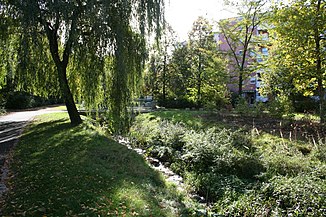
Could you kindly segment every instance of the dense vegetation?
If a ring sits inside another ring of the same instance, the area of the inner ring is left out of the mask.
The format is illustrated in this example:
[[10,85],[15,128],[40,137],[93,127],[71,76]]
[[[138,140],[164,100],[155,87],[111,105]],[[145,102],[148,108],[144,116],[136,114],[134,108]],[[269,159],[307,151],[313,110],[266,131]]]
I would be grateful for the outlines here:
[[125,1],[99,1],[95,0],[63,1],[52,1],[34,0],[27,3],[23,1],[15,0],[0,0],[0,16],[2,21],[0,25],[0,52],[1,56],[0,65],[0,89],[7,85],[13,86],[14,90],[25,91],[39,95],[48,96],[54,94],[62,98],[67,108],[72,124],[78,125],[82,122],[75,104],[76,100],[83,100],[89,108],[97,108],[101,106],[110,107],[111,116],[117,119],[115,123],[120,129],[125,124],[122,120],[127,119],[126,108],[135,90],[135,86],[139,80],[147,54],[146,45],[147,34],[154,31],[159,34],[163,21],[163,10],[164,2],[159,0]]
[[315,143],[310,143],[306,141],[289,139],[268,133],[253,127],[250,120],[247,126],[231,125],[222,121],[217,114],[204,112],[180,111],[165,112],[155,112],[138,116],[131,130],[130,135],[135,141],[134,145],[147,150],[147,154],[155,157],[164,162],[184,178],[191,191],[195,191],[204,197],[207,203],[211,204],[210,208],[212,212],[229,216],[281,216],[285,215],[302,216],[321,216],[325,214],[326,200],[326,175],[325,138],[316,139]]

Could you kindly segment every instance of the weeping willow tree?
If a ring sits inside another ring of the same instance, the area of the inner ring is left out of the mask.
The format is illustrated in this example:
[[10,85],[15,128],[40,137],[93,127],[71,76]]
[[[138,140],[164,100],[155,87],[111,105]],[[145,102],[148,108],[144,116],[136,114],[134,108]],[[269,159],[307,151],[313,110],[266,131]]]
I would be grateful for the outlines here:
[[[1,16],[8,17],[16,21],[16,34],[20,34],[17,50],[18,56],[16,76],[19,88],[38,94],[51,94],[59,89],[61,96],[65,102],[69,115],[72,124],[77,125],[82,122],[76,107],[75,100],[79,99],[84,101],[90,107],[107,106],[117,121],[122,119],[127,113],[126,107],[135,88],[136,83],[142,71],[146,54],[145,44],[146,34],[155,29],[158,34],[163,12],[163,0],[109,0],[105,1],[95,0],[32,0],[28,1],[20,0],[0,0]],[[119,126],[123,122],[116,121]]]

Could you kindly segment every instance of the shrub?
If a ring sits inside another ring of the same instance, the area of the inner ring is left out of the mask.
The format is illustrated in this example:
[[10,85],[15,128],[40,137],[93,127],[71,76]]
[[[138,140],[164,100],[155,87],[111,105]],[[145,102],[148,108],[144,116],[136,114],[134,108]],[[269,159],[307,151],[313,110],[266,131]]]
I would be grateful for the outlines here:
[[213,211],[224,216],[321,216],[325,209],[325,200],[326,188],[325,180],[326,174],[325,155],[326,151],[324,143],[320,142],[316,145],[294,142],[265,133],[249,136],[249,133],[239,130],[235,131],[211,127],[204,128],[194,130],[183,124],[163,120],[147,114],[138,117],[132,133],[146,143],[145,147],[150,147],[150,153],[160,157],[167,156],[171,165],[172,170],[182,175],[186,183],[201,196],[205,197],[207,202],[215,203]]
[[314,151],[313,149],[312,155],[318,160],[324,163],[326,163],[326,143],[321,142],[319,143],[318,144],[317,146],[316,144]]
[[169,97],[164,100],[161,97],[158,101],[158,104],[167,108],[171,108],[182,109],[196,107],[196,104],[192,101],[186,98],[173,98]]
[[5,108],[10,109],[23,109],[36,107],[53,104],[57,103],[61,103],[62,101],[61,99],[54,97],[50,97],[46,98],[32,95],[32,94],[26,92],[20,91],[16,91],[18,92],[11,92],[6,95],[6,97]]
[[252,178],[264,170],[259,160],[254,155],[250,153],[251,141],[248,139],[244,139],[240,142],[240,138],[244,138],[246,137],[237,131],[235,132],[225,129],[208,128],[207,130],[198,132],[190,131],[184,136],[185,147],[185,151],[182,158],[193,172],[200,174],[209,172],[225,174],[232,174],[244,178]]
[[277,118],[281,118],[286,114],[290,114],[294,112],[294,109],[292,103],[287,96],[281,95],[276,98],[268,103],[268,107],[267,107],[269,111],[271,116]]
[[235,105],[235,111],[240,114],[242,115],[246,115],[250,114],[252,109],[249,105],[245,98],[241,97],[240,97],[236,100]]
[[162,161],[171,163],[175,162],[180,155],[181,150],[182,152],[183,146],[182,138],[186,129],[183,124],[177,123],[172,123],[168,121],[162,121],[158,118],[153,117],[149,118],[145,118],[139,117],[133,125],[130,131],[130,135],[136,142],[136,146],[140,148],[147,149],[149,155],[157,158]]
[[256,146],[259,150],[257,151],[262,158],[263,164],[266,169],[266,176],[271,177],[277,175],[292,176],[296,176],[303,172],[309,172],[313,170],[313,165],[309,155],[305,156],[298,148],[296,144],[284,139],[271,137],[272,136],[262,135],[265,139],[257,142]]
[[268,182],[256,186],[256,188],[236,195],[239,197],[234,197],[234,193],[225,192],[220,202],[215,204],[215,212],[222,213],[227,216],[323,216],[326,211],[326,202],[325,197],[326,187],[325,180],[307,175],[300,175],[302,176],[292,177],[277,176],[273,178]]

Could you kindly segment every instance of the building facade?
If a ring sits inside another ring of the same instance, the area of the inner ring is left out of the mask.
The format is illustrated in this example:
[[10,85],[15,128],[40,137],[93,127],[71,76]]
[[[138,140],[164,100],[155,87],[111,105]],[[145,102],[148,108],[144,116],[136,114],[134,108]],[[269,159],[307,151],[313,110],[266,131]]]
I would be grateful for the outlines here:
[[[263,85],[262,79],[262,74],[266,72],[258,65],[262,63],[268,58],[269,52],[269,48],[268,46],[269,34],[267,29],[259,26],[253,28],[252,29],[252,35],[247,47],[246,52],[243,68],[242,96],[246,99],[249,104],[253,104],[256,102],[267,102],[268,98],[261,95],[259,90]],[[236,42],[232,42],[230,38],[225,37],[224,33],[220,32],[216,36],[219,46],[219,51],[223,53],[227,56],[228,62],[229,80],[228,84],[228,88],[231,93],[237,94],[239,91],[239,62],[242,62],[244,54],[244,47],[242,41]],[[234,29],[234,25],[240,18],[231,18],[232,20],[228,22],[231,28],[237,31],[237,29]],[[241,41],[241,36],[237,38]]]

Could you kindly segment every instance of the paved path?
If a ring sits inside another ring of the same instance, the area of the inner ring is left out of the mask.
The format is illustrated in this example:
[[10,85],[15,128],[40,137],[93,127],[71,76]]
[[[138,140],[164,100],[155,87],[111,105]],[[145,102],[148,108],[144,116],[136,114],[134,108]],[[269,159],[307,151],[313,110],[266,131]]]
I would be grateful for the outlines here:
[[4,192],[6,192],[7,188],[4,183],[8,173],[8,169],[6,163],[7,158],[10,151],[18,141],[19,137],[23,131],[24,128],[27,124],[30,121],[36,116],[41,114],[57,112],[61,112],[50,108],[45,109],[37,109],[28,111],[12,112],[6,115],[0,117],[0,199]]

